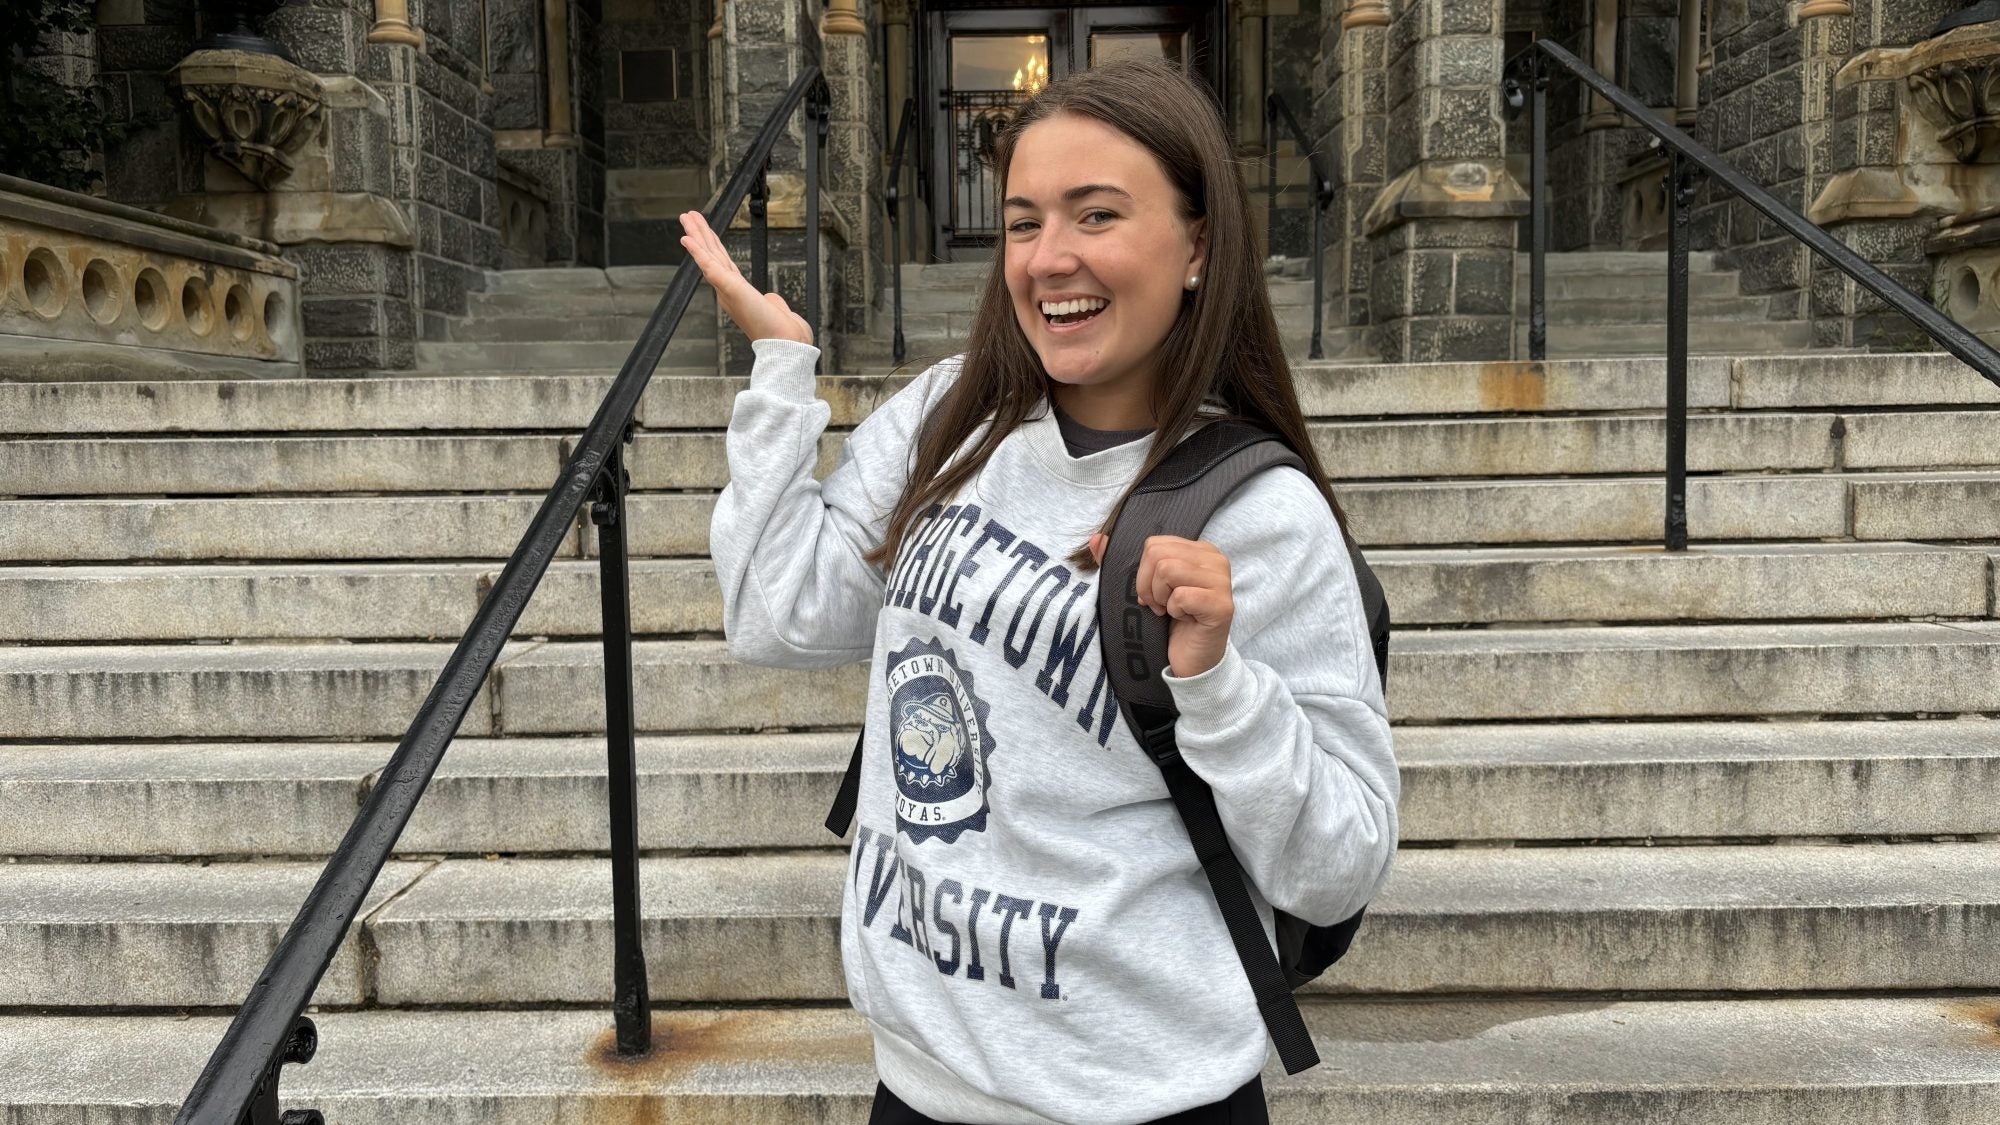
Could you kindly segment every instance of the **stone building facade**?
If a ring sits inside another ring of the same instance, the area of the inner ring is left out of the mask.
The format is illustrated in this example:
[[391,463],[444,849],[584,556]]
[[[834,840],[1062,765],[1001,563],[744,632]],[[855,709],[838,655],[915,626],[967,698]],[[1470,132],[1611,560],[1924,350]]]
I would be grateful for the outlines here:
[[[1215,88],[1259,205],[1271,153],[1279,189],[1258,230],[1275,255],[1309,257],[1308,152],[1334,181],[1322,245],[1327,323],[1387,359],[1510,358],[1515,348],[1516,256],[1528,203],[1525,125],[1508,120],[1504,64],[1538,35],[1560,42],[1910,286],[2000,331],[1979,264],[1944,278],[1946,260],[1983,262],[1984,227],[1940,241],[1939,220],[1973,214],[1984,186],[1981,157],[1948,154],[1907,54],[1964,5],[1948,0],[1265,0],[1044,7],[935,0],[272,0],[259,29],[274,53],[215,48],[225,6],[198,0],[102,0],[94,33],[59,45],[65,67],[96,82],[124,137],[96,155],[106,198],[275,244],[300,273],[305,367],[324,374],[409,369],[420,341],[439,339],[492,269],[556,266],[616,267],[677,262],[678,212],[705,205],[796,73],[816,59],[830,82],[820,246],[803,245],[804,114],[791,121],[771,162],[774,285],[800,305],[808,253],[821,261],[823,331],[833,341],[885,332],[884,292],[892,255],[882,193],[906,98],[915,113],[903,176],[905,261],[976,259],[989,251],[976,149],[1038,80],[1130,51],[1177,57]],[[1661,160],[1645,133],[1561,75],[1550,92],[1554,251],[1656,250],[1665,242]],[[1716,184],[1701,186],[1694,235],[1782,317],[1811,320],[1816,344],[1841,347],[1912,346],[1902,320]],[[287,137],[225,136],[231,103]],[[1274,94],[1300,122],[1307,145],[1270,126]],[[746,353],[723,337],[722,369],[741,370]]]

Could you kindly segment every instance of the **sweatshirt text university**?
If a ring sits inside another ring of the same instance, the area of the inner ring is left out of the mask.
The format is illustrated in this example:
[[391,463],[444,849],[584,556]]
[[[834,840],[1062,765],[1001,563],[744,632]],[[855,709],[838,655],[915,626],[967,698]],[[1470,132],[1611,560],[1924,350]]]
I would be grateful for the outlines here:
[[[806,669],[869,661],[863,772],[840,931],[848,995],[871,1028],[881,1079],[927,1117],[953,1121],[1128,1125],[1226,1097],[1265,1065],[1268,1042],[1240,963],[1159,773],[1125,728],[1101,667],[1095,574],[1075,574],[1061,560],[1094,531],[1142,464],[1153,437],[1073,458],[1046,408],[1005,438],[975,480],[919,518],[886,575],[863,562],[901,491],[921,417],[958,375],[956,359],[931,367],[857,425],[824,483],[812,478],[831,408],[815,396],[814,347],[764,339],[727,431],[730,478],[715,507],[710,534],[731,656],[753,664]],[[1181,713],[1176,736],[1184,758],[1209,784],[1268,931],[1272,904],[1315,923],[1345,919],[1377,893],[1395,850],[1398,780],[1355,578],[1330,510],[1304,474],[1280,470],[1254,476],[1223,505],[1202,535],[1230,558],[1235,614],[1223,660],[1197,677],[1165,676]]]

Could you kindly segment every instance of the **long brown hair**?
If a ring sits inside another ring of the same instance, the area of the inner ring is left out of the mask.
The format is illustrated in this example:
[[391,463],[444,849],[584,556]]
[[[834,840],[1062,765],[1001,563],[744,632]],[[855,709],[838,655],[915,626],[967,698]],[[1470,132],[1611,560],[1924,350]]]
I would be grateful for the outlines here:
[[[1022,133],[1034,123],[1064,112],[1092,118],[1124,133],[1153,154],[1177,193],[1182,220],[1207,219],[1208,249],[1199,288],[1183,294],[1181,312],[1161,343],[1152,403],[1156,429],[1151,450],[1133,482],[1143,480],[1191,430],[1219,416],[1201,409],[1211,395],[1224,403],[1223,417],[1252,421],[1274,432],[1299,455],[1341,526],[1346,522],[1310,441],[1267,292],[1249,218],[1247,198],[1218,109],[1209,91],[1171,65],[1154,61],[1124,61],[1076,73],[1051,83],[1025,105],[997,139],[994,162],[1003,199],[1011,157]],[[921,424],[908,483],[891,513],[883,541],[863,555],[866,562],[885,571],[919,513],[955,494],[1035,407],[1051,400],[1051,380],[1013,314],[1001,245],[993,254],[959,375]],[[995,419],[978,444],[944,469],[944,463],[988,417]],[[1064,560],[1078,573],[1097,569],[1086,542]],[[1109,533],[1131,492],[1128,486],[1099,530]]]

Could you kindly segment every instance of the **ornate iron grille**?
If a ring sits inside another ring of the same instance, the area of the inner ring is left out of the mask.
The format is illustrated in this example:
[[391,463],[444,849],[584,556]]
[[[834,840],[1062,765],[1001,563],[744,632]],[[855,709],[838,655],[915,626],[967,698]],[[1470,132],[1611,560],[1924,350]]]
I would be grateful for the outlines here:
[[952,90],[949,94],[953,164],[952,224],[955,237],[994,238],[998,233],[998,169],[994,166],[995,146],[999,135],[1031,96],[1027,92],[1010,90]]

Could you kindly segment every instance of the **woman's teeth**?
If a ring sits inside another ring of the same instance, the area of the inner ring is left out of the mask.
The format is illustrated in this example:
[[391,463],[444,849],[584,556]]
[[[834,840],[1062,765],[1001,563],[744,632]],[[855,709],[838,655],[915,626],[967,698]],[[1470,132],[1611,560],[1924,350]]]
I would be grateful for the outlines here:
[[1108,305],[1108,300],[1096,298],[1084,298],[1058,302],[1042,302],[1039,307],[1045,317],[1054,320],[1065,318],[1072,318],[1065,323],[1093,315]]

